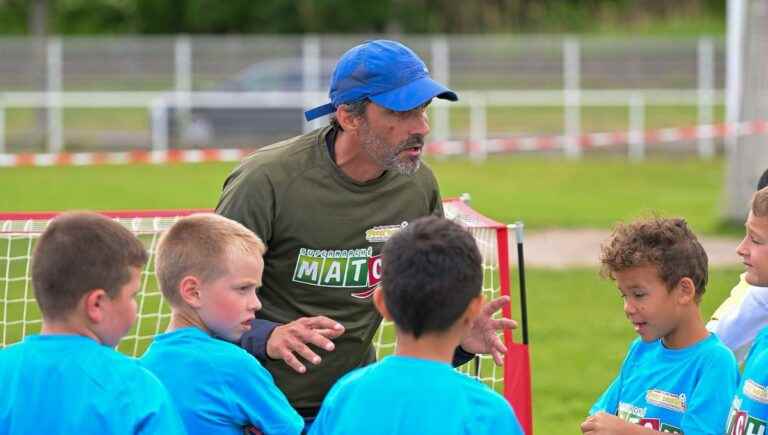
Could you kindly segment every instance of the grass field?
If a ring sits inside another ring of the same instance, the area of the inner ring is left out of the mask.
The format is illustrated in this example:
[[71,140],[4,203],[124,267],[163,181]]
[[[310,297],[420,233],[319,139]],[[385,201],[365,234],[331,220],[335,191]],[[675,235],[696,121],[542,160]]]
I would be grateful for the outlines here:
[[[606,228],[619,219],[627,219],[656,210],[665,215],[685,216],[698,232],[714,233],[729,232],[739,233],[739,229],[723,230],[718,212],[723,176],[723,160],[655,160],[633,165],[617,158],[590,158],[577,162],[548,157],[505,156],[492,158],[482,165],[459,159],[431,161],[445,196],[468,192],[472,194],[474,208],[505,223],[523,219],[527,228],[566,227]],[[635,335],[623,315],[621,301],[613,284],[600,278],[595,269],[550,270],[528,269],[529,310],[533,384],[535,431],[540,434],[575,434],[588,409],[616,373],[628,345]],[[81,209],[197,208],[215,206],[222,182],[233,164],[201,164],[195,165],[0,169],[0,211],[27,211]],[[713,269],[701,310],[708,316],[736,283],[739,269]],[[0,299],[0,318],[22,308],[8,306]],[[145,332],[157,330],[159,319],[151,317],[143,327]],[[154,310],[159,300],[150,300],[144,308]],[[0,262],[0,269],[23,267]]]
[[[617,221],[653,211],[666,215],[684,216],[698,233],[741,232],[740,224],[735,230],[724,228],[720,220],[719,205],[724,174],[723,160],[706,161],[693,159],[650,160],[640,164],[629,163],[622,157],[600,157],[571,161],[558,157],[510,155],[492,157],[480,165],[464,159],[430,160],[441,186],[443,196],[454,196],[466,191],[472,195],[472,205],[481,212],[503,222],[523,220],[528,228],[569,227],[607,228]],[[0,170],[0,211],[31,211],[77,209],[101,209],[211,208],[215,206],[223,182],[234,163],[207,163],[209,164],[156,166],[150,165],[77,167],[9,168]]]

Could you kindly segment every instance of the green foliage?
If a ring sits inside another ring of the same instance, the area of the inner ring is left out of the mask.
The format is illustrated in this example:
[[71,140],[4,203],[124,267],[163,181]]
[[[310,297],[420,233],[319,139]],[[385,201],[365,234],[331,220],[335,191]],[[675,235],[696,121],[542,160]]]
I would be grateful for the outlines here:
[[[704,28],[722,33],[724,29],[725,6],[723,1],[708,0],[477,0],[469,2],[456,0],[138,0],[41,0],[48,5],[49,33],[74,34],[102,34],[125,33],[160,34],[185,33],[198,34],[245,33],[370,33],[395,32],[424,33],[555,32],[584,32],[607,31],[611,33],[642,32],[665,27],[667,22],[672,24],[671,33],[679,33]],[[16,34],[28,32],[27,17],[35,0],[6,0],[0,2],[0,33]]]

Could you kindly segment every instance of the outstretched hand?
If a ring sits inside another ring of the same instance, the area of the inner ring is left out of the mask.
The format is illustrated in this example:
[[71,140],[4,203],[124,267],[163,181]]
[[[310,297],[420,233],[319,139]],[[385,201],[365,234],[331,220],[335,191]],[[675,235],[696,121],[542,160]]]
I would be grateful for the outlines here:
[[316,316],[300,318],[287,324],[276,327],[267,341],[266,351],[268,356],[273,359],[281,359],[294,370],[299,373],[306,373],[306,368],[296,355],[317,366],[322,360],[307,344],[311,344],[327,351],[333,351],[335,346],[331,340],[344,333],[344,327],[339,323],[325,316]]
[[503,296],[485,304],[480,313],[474,321],[470,332],[465,336],[460,345],[467,352],[478,354],[490,354],[497,365],[503,365],[503,357],[507,350],[506,346],[502,342],[498,337],[497,332],[505,330],[511,330],[517,328],[517,323],[513,320],[506,318],[493,319],[492,316],[511,301],[509,296]]

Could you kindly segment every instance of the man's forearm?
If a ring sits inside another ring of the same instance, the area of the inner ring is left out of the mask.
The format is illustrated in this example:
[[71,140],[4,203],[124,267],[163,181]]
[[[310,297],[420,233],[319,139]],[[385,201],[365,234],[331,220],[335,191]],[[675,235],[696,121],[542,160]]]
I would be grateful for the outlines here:
[[266,348],[269,339],[275,328],[282,324],[262,319],[254,319],[251,324],[251,329],[242,335],[240,342],[240,346],[247,351],[260,360],[265,360],[269,359]]

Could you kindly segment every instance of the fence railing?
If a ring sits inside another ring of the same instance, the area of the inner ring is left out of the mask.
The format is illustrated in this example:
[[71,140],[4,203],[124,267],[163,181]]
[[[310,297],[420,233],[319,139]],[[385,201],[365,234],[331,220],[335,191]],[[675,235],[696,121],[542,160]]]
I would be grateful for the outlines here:
[[[20,131],[9,120],[8,112],[17,109],[45,109],[33,129],[44,132],[45,151],[57,153],[66,149],[67,124],[62,111],[81,108],[103,109],[122,108],[146,110],[148,140],[135,146],[162,150],[177,145],[178,130],[196,119],[189,114],[199,109],[291,109],[286,115],[293,130],[306,131],[324,122],[304,123],[300,111],[326,101],[326,83],[333,61],[348,48],[367,38],[362,36],[310,37],[201,37],[100,39],[96,38],[52,38],[45,40],[0,38],[0,52],[4,53],[0,68],[0,154],[10,149],[8,130]],[[716,122],[716,108],[723,103],[722,83],[724,66],[722,40],[710,38],[665,41],[658,39],[605,40],[569,37],[461,36],[423,36],[406,36],[401,39],[426,59],[434,78],[449,85],[460,94],[460,101],[450,106],[438,100],[432,106],[433,139],[447,140],[464,135],[478,144],[492,137],[511,133],[488,128],[489,111],[505,108],[545,107],[562,109],[561,127],[551,126],[567,138],[564,151],[573,158],[581,154],[577,138],[584,133],[582,111],[590,107],[626,107],[628,131],[639,132],[646,130],[646,109],[650,106],[695,106],[696,122],[703,125]],[[711,139],[701,138],[697,144],[698,155],[710,158],[716,150]],[[451,107],[467,111],[464,131],[459,131]],[[635,158],[645,155],[643,141],[629,143],[628,153]]]

